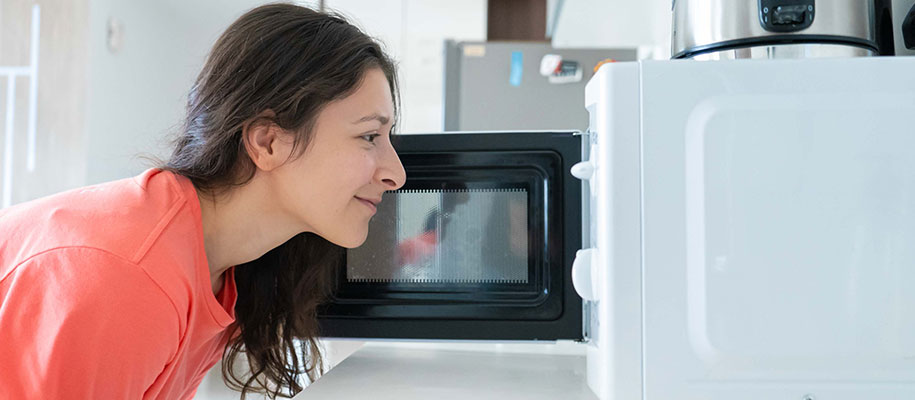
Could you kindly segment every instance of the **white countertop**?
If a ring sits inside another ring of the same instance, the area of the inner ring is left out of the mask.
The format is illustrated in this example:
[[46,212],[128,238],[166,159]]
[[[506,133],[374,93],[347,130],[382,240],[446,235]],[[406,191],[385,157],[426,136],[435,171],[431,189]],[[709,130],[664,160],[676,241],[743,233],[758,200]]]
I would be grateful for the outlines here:
[[438,400],[462,399],[544,399],[597,400],[586,384],[586,356],[579,354],[566,354],[494,352],[431,348],[417,348],[377,345],[370,343],[357,350],[303,391],[294,399],[396,399],[401,400],[434,398]]

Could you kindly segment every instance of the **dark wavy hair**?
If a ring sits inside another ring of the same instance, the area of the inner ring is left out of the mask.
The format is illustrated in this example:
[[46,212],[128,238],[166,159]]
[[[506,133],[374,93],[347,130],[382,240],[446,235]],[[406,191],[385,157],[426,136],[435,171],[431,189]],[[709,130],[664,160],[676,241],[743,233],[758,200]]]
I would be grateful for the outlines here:
[[[300,155],[307,145],[319,112],[330,102],[344,98],[355,91],[368,69],[380,68],[388,79],[393,97],[396,117],[399,103],[395,64],[378,43],[339,15],[320,12],[292,4],[270,4],[250,10],[229,26],[215,44],[188,97],[186,120],[171,157],[161,168],[189,178],[198,190],[215,195],[245,184],[253,178],[256,168],[246,153],[242,138],[244,127],[264,118],[284,129],[297,132],[294,147]],[[238,296],[233,334],[225,349],[222,367],[223,377],[229,387],[241,392],[242,399],[250,392],[291,397],[302,390],[302,373],[312,382],[322,373],[323,363],[318,338],[317,308],[332,292],[333,278],[345,250],[314,234],[303,232],[258,259],[234,268]],[[251,375],[238,376],[234,365],[241,354],[247,355]]]

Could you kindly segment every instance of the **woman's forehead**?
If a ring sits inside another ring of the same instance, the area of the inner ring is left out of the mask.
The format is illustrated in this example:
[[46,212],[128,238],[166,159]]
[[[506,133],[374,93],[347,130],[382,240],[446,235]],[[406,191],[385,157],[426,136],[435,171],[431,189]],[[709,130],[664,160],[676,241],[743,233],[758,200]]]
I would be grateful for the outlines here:
[[367,72],[357,88],[348,96],[328,104],[322,113],[328,117],[341,118],[345,123],[358,124],[377,121],[384,125],[390,123],[393,118],[394,107],[389,85],[386,77],[380,69],[372,69]]

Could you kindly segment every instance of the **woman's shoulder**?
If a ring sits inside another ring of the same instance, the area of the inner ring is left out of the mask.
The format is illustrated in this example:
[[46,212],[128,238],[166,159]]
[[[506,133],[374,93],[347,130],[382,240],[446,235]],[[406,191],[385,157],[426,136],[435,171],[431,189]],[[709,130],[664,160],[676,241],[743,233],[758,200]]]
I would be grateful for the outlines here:
[[140,315],[158,320],[162,325],[173,326],[175,335],[179,333],[182,313],[168,294],[143,268],[116,254],[96,248],[77,246],[69,246],[50,249],[34,255],[13,266],[8,273],[0,279],[0,293],[12,309],[39,311],[45,309],[55,315],[71,315],[75,313],[88,320],[117,318],[123,316],[129,319]]
[[[90,248],[109,253],[133,263],[138,263],[145,254],[175,219],[194,219],[193,212],[187,212],[189,202],[176,177],[170,173],[157,170],[148,170],[139,176],[75,189],[11,207],[0,212],[0,228],[5,234],[0,240],[0,280],[15,265],[32,256],[56,248]],[[190,221],[182,225],[188,230],[193,230],[194,221]]]
[[122,292],[135,294],[131,298],[141,295],[147,299],[141,302],[164,300],[168,301],[168,295],[150,275],[139,265],[117,254],[98,248],[83,246],[64,246],[43,251],[32,256],[15,265],[10,275],[14,276],[15,283],[2,281],[6,286],[27,285],[40,286],[44,292],[59,294],[67,292],[80,293],[84,300],[97,296],[101,302],[105,298],[112,299],[111,293]]
[[[139,266],[120,256],[97,248],[73,246],[50,249],[32,256],[18,264],[0,282],[0,297],[4,298],[4,306],[0,313],[0,326],[14,326],[31,333],[23,336],[11,331],[4,332],[0,335],[25,348],[42,346],[28,335],[39,337],[45,341],[78,341],[82,349],[71,350],[80,353],[73,357],[85,360],[95,354],[104,346],[120,356],[126,356],[132,353],[115,350],[126,344],[150,346],[150,351],[143,354],[158,354],[157,363],[162,364],[172,357],[181,337],[184,326],[182,315],[166,292]],[[69,354],[44,354],[48,357],[67,358]]]

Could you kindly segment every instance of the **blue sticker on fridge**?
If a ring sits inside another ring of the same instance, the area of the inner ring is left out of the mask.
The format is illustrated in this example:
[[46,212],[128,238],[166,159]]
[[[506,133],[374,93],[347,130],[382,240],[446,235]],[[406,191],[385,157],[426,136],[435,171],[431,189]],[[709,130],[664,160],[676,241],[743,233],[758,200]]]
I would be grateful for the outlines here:
[[520,86],[522,77],[523,69],[523,53],[520,51],[513,51],[511,57],[511,61],[510,76],[509,81],[511,86]]

